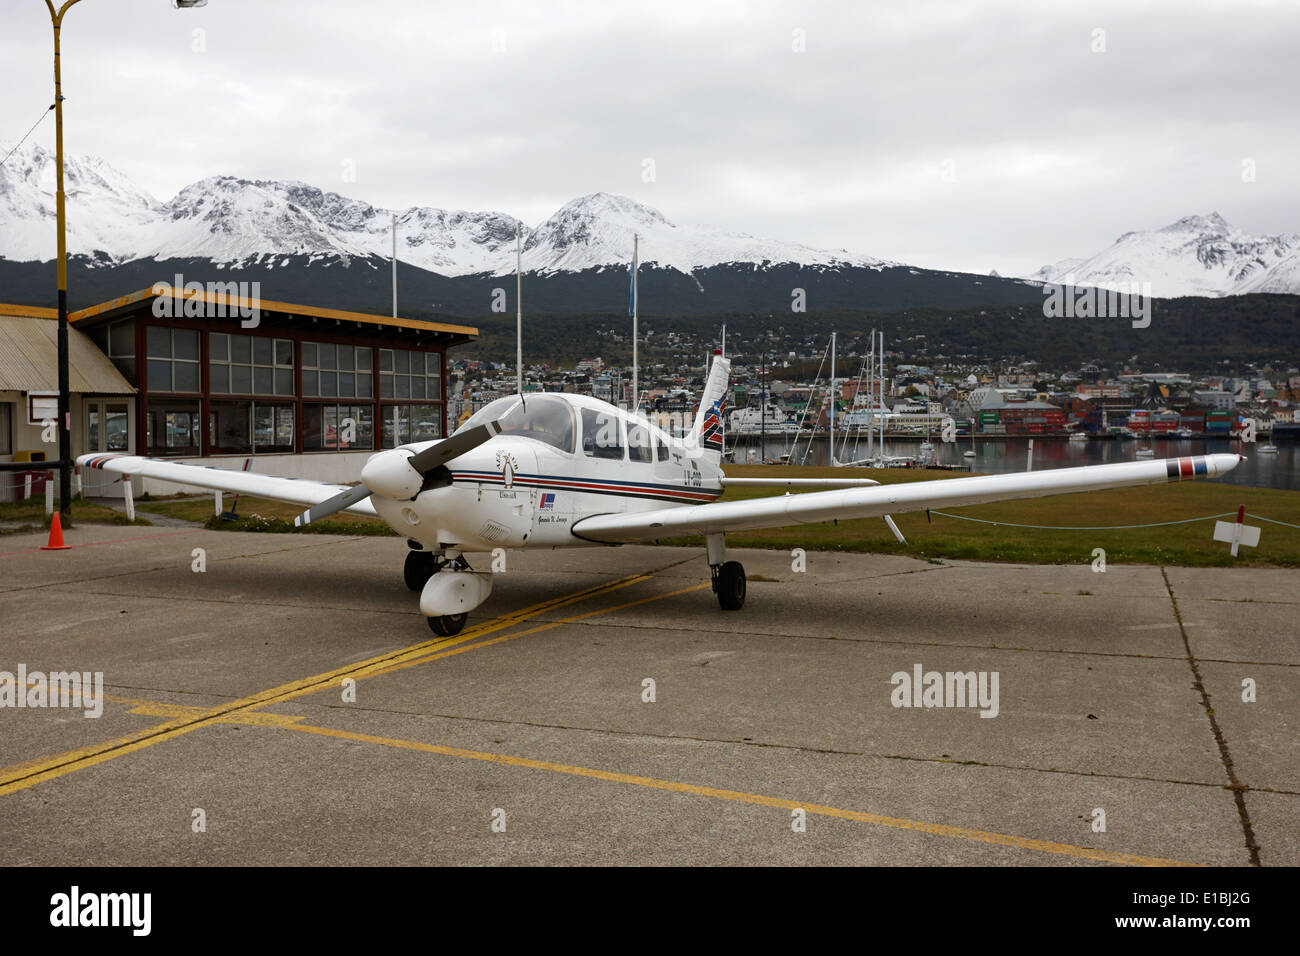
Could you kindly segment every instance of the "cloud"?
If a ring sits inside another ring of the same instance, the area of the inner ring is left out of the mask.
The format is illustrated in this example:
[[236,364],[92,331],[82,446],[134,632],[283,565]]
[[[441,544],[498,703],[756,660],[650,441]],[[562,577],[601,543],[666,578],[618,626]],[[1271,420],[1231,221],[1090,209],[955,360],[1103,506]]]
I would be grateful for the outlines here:
[[[1157,227],[1187,214],[1216,209],[1247,232],[1300,229],[1300,122],[1292,44],[1300,19],[1295,5],[1272,3],[1103,3],[1075,9],[1039,3],[743,2],[410,4],[386,0],[213,1],[201,10],[175,11],[164,1],[87,0],[70,11],[63,31],[68,149],[103,156],[161,199],[205,175],[298,179],[384,206],[424,205],[505,211],[535,224],[576,195],[605,189],[651,203],[671,218],[937,267],[1024,274],[1051,260],[1096,252],[1125,230]],[[7,9],[3,49],[10,83],[0,110],[0,139],[15,139],[50,100],[49,22],[39,3]],[[1257,182],[1241,182],[1241,161],[1257,160]],[[655,181],[642,180],[645,159],[654,160]],[[52,123],[35,134],[52,144]],[[1101,29],[1106,51],[1093,52]]]

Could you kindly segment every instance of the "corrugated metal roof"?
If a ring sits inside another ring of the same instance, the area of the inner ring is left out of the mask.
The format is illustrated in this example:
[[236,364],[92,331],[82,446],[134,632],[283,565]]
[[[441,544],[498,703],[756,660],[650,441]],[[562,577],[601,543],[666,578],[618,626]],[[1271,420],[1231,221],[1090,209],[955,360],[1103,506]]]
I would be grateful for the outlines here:
[[[57,352],[57,322],[48,318],[25,316],[0,315],[0,390],[29,391],[56,391],[58,387]],[[132,394],[136,391],[86,334],[69,327],[69,374],[70,390],[74,393]]]

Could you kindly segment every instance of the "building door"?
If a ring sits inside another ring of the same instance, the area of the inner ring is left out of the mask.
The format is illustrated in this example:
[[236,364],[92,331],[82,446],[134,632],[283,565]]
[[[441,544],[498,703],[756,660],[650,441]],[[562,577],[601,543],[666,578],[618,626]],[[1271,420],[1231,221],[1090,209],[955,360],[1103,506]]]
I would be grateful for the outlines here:
[[85,403],[86,411],[86,430],[85,453],[104,452],[128,453],[133,444],[131,440],[131,417],[129,413],[129,403],[125,401],[87,399]]

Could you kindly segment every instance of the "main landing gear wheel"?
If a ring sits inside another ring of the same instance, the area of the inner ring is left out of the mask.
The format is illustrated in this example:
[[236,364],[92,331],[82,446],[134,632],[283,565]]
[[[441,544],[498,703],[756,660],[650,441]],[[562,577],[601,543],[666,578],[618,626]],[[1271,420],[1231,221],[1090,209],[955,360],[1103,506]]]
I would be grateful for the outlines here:
[[421,591],[436,569],[435,556],[432,552],[411,550],[406,555],[403,571],[404,581],[409,590],[416,592]]
[[715,569],[713,587],[717,595],[720,607],[724,610],[740,610],[743,606],[746,594],[746,575],[743,567],[739,562],[729,561]]
[[450,615],[427,618],[428,625],[432,632],[440,636],[449,637],[456,635],[462,630],[467,620],[468,614],[462,613],[455,615]]

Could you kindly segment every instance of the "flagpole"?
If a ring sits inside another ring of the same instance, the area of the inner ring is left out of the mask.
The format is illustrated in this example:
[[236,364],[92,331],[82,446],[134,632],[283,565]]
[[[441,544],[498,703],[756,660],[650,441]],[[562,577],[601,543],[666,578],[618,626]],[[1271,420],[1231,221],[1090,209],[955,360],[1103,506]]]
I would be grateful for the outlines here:
[[633,232],[632,237],[632,412],[636,411],[641,405],[641,394],[637,389],[637,234]]
[[516,296],[517,306],[517,392],[522,398],[522,309],[521,286],[521,225],[517,223],[517,268],[516,272],[517,284],[517,292]]

